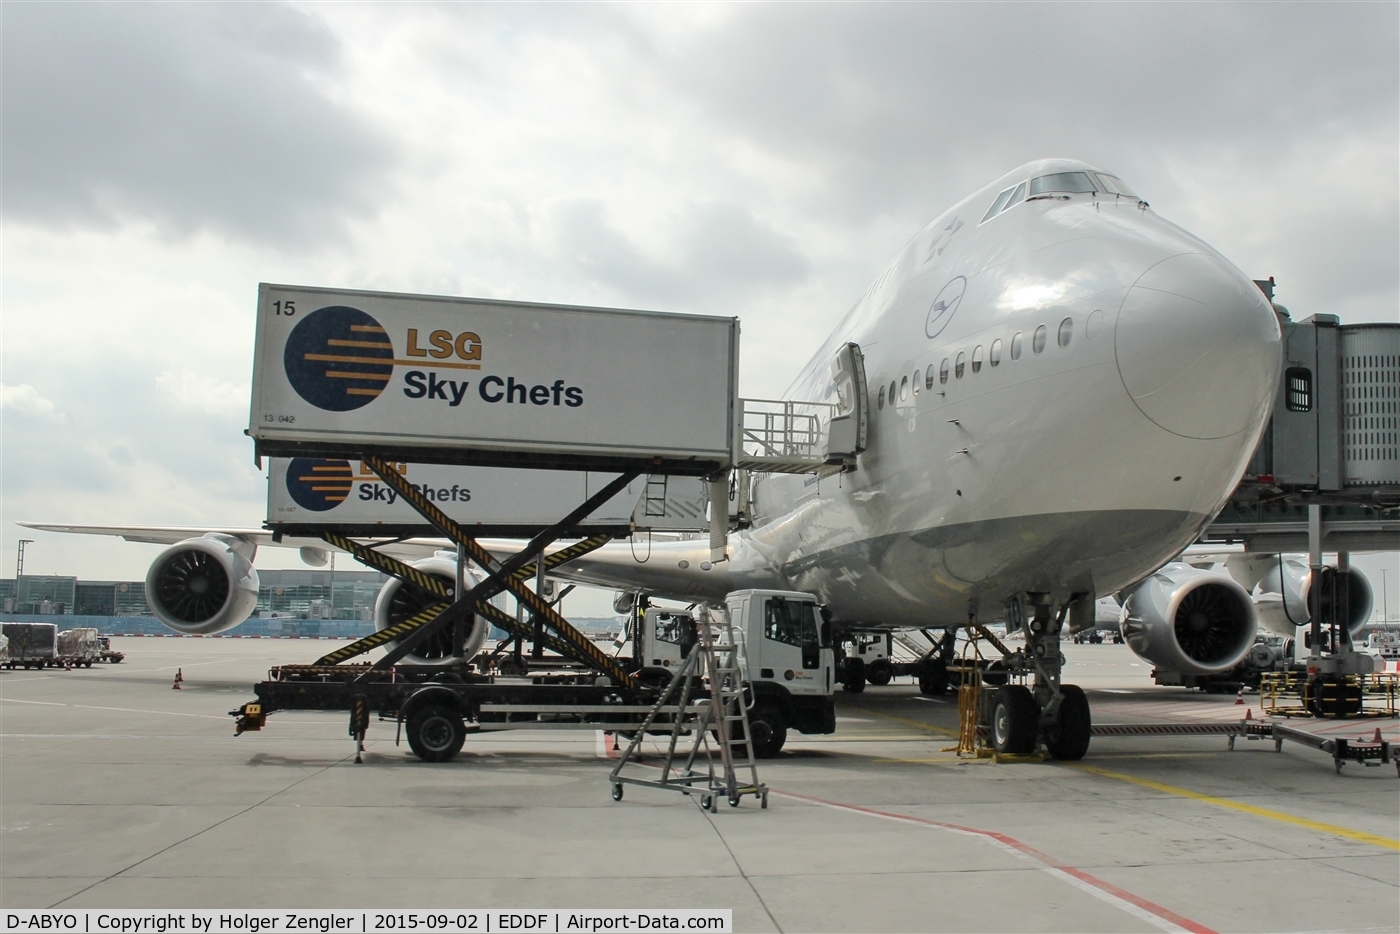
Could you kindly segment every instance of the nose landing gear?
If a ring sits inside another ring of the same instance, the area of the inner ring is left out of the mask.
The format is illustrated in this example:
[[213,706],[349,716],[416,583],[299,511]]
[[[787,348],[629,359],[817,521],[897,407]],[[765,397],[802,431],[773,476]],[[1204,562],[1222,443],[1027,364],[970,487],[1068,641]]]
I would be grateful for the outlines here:
[[1068,601],[1055,612],[1054,606],[1040,595],[1032,595],[1032,617],[1027,621],[1023,615],[1020,595],[1007,603],[1007,633],[1020,629],[1025,635],[1025,648],[1009,654],[1002,660],[1009,674],[1024,676],[1034,674],[1033,685],[1003,684],[979,712],[992,749],[999,754],[1024,755],[1033,753],[1042,741],[1048,754],[1056,759],[1070,761],[1081,759],[1087,753],[1091,732],[1090,708],[1084,691],[1076,685],[1062,685],[1061,677],[1064,661],[1059,644]]

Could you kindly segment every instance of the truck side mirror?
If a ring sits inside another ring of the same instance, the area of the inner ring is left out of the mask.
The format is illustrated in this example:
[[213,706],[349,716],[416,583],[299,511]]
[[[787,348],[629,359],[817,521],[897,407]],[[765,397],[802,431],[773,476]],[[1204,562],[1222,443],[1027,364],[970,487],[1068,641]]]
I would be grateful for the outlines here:
[[820,630],[820,643],[821,647],[826,648],[832,646],[832,641],[831,622],[824,620],[821,625]]

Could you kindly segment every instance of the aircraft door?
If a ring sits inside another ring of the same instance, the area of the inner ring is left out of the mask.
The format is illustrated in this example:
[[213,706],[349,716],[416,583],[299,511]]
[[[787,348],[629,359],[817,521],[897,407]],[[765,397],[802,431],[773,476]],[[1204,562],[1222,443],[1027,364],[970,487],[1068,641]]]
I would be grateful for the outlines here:
[[868,426],[868,397],[862,351],[856,343],[848,342],[839,349],[831,367],[831,373],[835,386],[837,409],[829,427],[827,445],[828,458],[843,455],[852,458],[866,449]]

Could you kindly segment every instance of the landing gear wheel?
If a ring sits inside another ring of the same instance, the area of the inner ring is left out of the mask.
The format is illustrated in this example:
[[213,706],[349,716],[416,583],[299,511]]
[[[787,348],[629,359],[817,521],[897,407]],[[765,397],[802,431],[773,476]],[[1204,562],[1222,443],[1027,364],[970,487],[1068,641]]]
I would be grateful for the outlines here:
[[753,757],[759,759],[773,758],[780,752],[785,743],[787,731],[782,712],[775,706],[765,702],[758,702],[748,714],[750,734],[753,745]]
[[942,659],[926,658],[920,666],[918,675],[921,694],[928,696],[942,696],[946,694],[949,686],[949,678],[946,664]]
[[845,690],[850,693],[860,693],[864,691],[866,684],[865,666],[863,660],[847,658],[844,686]]
[[998,753],[1016,755],[1027,755],[1035,751],[1040,711],[1029,689],[1020,685],[1005,685],[998,690],[993,702],[991,730],[994,750]]
[[889,684],[893,676],[893,671],[888,662],[878,661],[869,666],[867,674],[867,678],[870,684],[877,686],[884,686]]
[[[1059,710],[1059,725],[1046,740],[1047,751],[1057,760],[1076,761],[1083,758],[1089,747],[1091,735],[1091,721],[1089,704],[1083,690],[1075,685],[1061,685],[1062,700]],[[1231,748],[1233,748],[1233,737],[1231,737]]]
[[612,786],[611,796],[614,801],[621,801],[623,798],[623,788],[622,784],[618,783]]
[[428,762],[446,762],[452,760],[462,747],[467,733],[460,713],[447,708],[431,706],[415,712],[407,721],[407,737],[410,748],[422,760]]

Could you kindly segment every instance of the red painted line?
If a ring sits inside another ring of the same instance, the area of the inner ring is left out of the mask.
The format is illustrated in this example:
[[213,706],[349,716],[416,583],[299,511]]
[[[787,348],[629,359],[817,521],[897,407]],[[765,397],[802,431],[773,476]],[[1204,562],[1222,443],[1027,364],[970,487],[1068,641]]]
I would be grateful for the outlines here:
[[1113,897],[1193,934],[1217,934],[1212,929],[1184,917],[1163,907],[1076,868],[1067,865],[1006,834],[855,805],[831,801],[813,796],[773,789],[772,793],[833,808],[860,812],[887,819],[922,824],[965,834],[989,838],[1055,870],[1070,876]]

